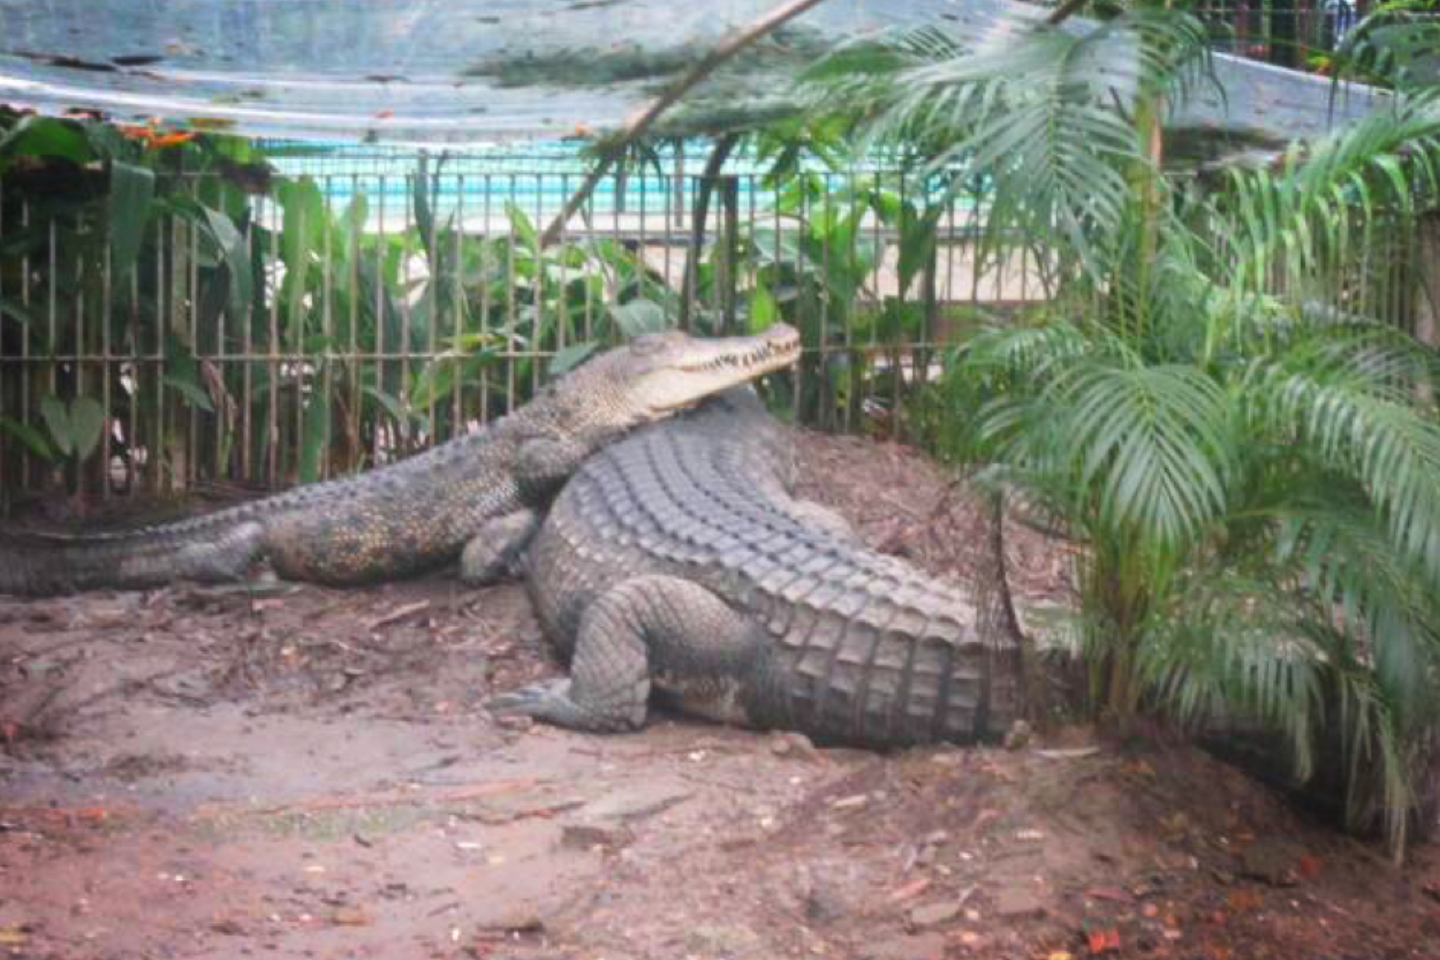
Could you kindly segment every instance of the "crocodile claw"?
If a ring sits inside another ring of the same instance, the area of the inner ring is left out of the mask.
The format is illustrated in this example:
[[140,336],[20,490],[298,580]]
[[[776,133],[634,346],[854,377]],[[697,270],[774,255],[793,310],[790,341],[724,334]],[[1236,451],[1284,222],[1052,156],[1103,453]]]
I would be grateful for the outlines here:
[[577,701],[572,695],[571,680],[562,678],[533,684],[490,699],[485,706],[494,714],[516,714],[528,716],[537,720],[577,731],[613,733],[636,730],[643,725],[645,711],[642,697],[637,711],[626,704],[616,708],[598,710]]
[[494,697],[486,702],[486,707],[491,713],[504,714],[521,714],[543,719],[557,702],[569,702],[568,692],[570,684],[568,679],[561,678],[537,683]]

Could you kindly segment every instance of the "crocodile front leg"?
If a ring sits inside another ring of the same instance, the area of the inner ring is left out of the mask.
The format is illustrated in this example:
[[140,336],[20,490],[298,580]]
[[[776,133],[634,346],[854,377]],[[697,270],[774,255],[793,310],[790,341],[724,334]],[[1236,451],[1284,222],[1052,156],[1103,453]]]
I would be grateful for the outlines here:
[[482,586],[494,583],[514,572],[520,557],[539,528],[540,516],[536,511],[525,509],[491,519],[482,526],[479,532],[466,545],[461,555],[459,577],[462,582],[471,586]]
[[542,506],[548,503],[580,465],[594,450],[594,446],[571,438],[538,435],[528,437],[519,443],[513,468],[514,478],[523,501],[532,506]]
[[521,713],[562,726],[594,732],[615,732],[638,729],[645,724],[652,685],[684,711],[727,722],[744,723],[749,720],[744,704],[752,693],[764,648],[754,626],[715,595],[692,581],[658,575],[637,577],[614,586],[597,598],[582,615],[569,679],[531,686],[490,701],[492,711]]

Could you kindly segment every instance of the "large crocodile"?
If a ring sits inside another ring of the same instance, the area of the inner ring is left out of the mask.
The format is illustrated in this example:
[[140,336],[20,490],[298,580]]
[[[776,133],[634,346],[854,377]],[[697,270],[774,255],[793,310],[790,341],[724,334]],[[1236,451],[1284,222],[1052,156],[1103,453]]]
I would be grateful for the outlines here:
[[653,692],[685,712],[746,725],[799,730],[824,740],[882,747],[932,741],[972,742],[1002,736],[1021,715],[1021,646],[1000,605],[964,593],[895,558],[874,553],[831,523],[819,524],[786,491],[782,429],[744,388],[712,399],[692,414],[648,428],[590,458],[566,485],[526,554],[527,585],[546,633],[570,666],[570,677],[526,687],[491,701],[496,712],[518,712],[571,728],[609,732],[642,727]]
[[0,593],[47,594],[100,587],[140,588],[182,579],[218,581],[242,578],[256,560],[267,559],[281,577],[350,585],[408,573],[452,560],[470,543],[470,567],[497,567],[533,529],[528,511],[547,502],[585,457],[635,427],[666,416],[713,393],[792,363],[799,353],[799,336],[789,326],[777,325],[756,336],[704,340],[675,331],[644,336],[601,355],[549,385],[523,407],[476,432],[390,466],[353,477],[313,485],[198,518],[132,531],[31,544],[10,542],[0,552]]

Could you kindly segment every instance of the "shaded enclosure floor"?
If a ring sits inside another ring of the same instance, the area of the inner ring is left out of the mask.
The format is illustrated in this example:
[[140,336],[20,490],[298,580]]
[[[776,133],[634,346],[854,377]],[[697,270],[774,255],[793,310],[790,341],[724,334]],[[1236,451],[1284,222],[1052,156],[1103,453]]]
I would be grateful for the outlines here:
[[[1306,821],[1243,776],[1160,733],[1125,743],[1103,742],[1079,728],[1018,750],[930,748],[893,755],[815,748],[799,736],[727,729],[661,717],[641,735],[601,738],[490,718],[484,699],[553,671],[522,591],[514,584],[473,592],[442,576],[358,591],[284,586],[268,592],[187,588],[0,604],[0,954],[30,958],[391,957],[768,960],[791,956],[912,960],[1113,956],[1255,960],[1440,958],[1440,857],[1428,849],[1400,872],[1376,849]],[[862,439],[803,436],[795,444],[804,492],[847,513],[871,542],[946,576],[967,569],[968,546],[985,527],[962,493],[915,453]],[[1014,582],[1026,605],[1064,601],[1064,556],[1036,536],[1009,537]]]

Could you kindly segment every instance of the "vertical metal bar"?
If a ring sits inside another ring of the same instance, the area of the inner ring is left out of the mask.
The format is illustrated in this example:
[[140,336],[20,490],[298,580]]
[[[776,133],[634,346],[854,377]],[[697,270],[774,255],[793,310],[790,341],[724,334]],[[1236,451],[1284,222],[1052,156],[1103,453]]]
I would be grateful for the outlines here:
[[[7,449],[8,431],[0,431],[0,517],[8,516],[11,490],[3,481],[4,467],[7,461]],[[4,338],[0,335],[0,415],[8,414],[5,405],[6,394],[5,390],[6,372]],[[6,296],[6,286],[4,280],[4,263],[0,260],[0,300]],[[0,239],[4,239],[6,226],[4,212],[4,204],[0,202]],[[26,477],[22,471],[20,482],[13,485],[16,493],[25,486]],[[4,196],[4,178],[0,176],[0,197]],[[23,287],[25,281],[22,274],[21,282]]]
[[[430,253],[426,281],[430,292],[432,307],[427,326],[426,349],[428,354],[424,359],[422,374],[428,371],[433,377],[436,373],[438,330],[445,318],[443,311],[439,309],[442,299],[441,287],[444,282],[442,254],[439,247],[437,224],[440,216],[439,203],[440,198],[439,175],[438,170],[419,188],[425,190],[431,215],[428,227],[428,249]],[[432,445],[440,442],[435,392],[432,388],[427,395],[428,443]],[[453,306],[458,312],[458,302]]]
[[364,365],[359,337],[361,294],[359,261],[362,254],[361,233],[364,226],[359,215],[361,192],[359,174],[351,172],[350,177],[350,209],[355,215],[349,217],[350,228],[345,239],[347,245],[346,270],[348,317],[348,333],[345,358],[350,400],[347,422],[348,435],[346,443],[354,445],[351,462],[346,465],[348,469],[358,469],[362,464],[365,449],[362,434],[364,396],[362,390]]
[[[901,319],[896,332],[897,342],[892,353],[892,382],[890,420],[892,439],[899,440],[903,408],[902,404],[905,361],[914,359],[913,347],[907,351],[904,319],[908,293],[908,284],[899,271],[899,257],[903,242],[903,230],[907,199],[905,174],[901,172],[896,174],[899,205],[901,212],[900,234],[896,239],[896,249],[897,301]],[[879,263],[884,261],[884,246],[880,248]],[[882,174],[877,171],[876,178]]]
[[831,191],[828,182],[822,184],[821,197],[821,282],[816,284],[818,304],[818,344],[820,363],[820,373],[817,392],[820,399],[817,411],[817,424],[822,429],[834,429],[834,407],[829,375],[830,355],[829,331],[830,313],[829,291],[824,286],[823,278],[832,275],[832,254],[831,243],[833,216]]
[[978,309],[979,299],[979,289],[982,270],[981,248],[980,237],[984,229],[982,225],[989,212],[981,208],[982,201],[979,182],[976,181],[972,191],[975,198],[975,229],[966,233],[966,242],[970,252],[971,270],[971,302],[972,308]]
[[[802,355],[800,362],[794,367],[791,377],[792,387],[791,410],[796,423],[802,422],[803,411],[801,405],[803,397],[802,384],[805,376],[806,358]],[[775,260],[781,260],[785,246],[783,240],[783,225],[778,198],[778,194],[772,193],[771,209],[773,221]],[[797,260],[795,267],[799,291],[796,303],[796,312],[793,318],[794,326],[801,332],[802,348],[804,344],[803,303],[805,283],[800,273],[800,265]]]
[[[385,256],[388,238],[386,233],[385,209],[388,198],[386,183],[386,175],[382,173],[378,178],[377,194],[378,198],[376,221],[377,226],[375,259],[376,263],[375,288],[375,339],[373,360],[375,367],[376,390],[385,393],[384,335],[387,318],[385,307]],[[385,448],[383,424],[377,419],[372,440],[375,459],[378,463]],[[396,430],[402,429],[403,425],[396,424]]]
[[[942,273],[943,281],[938,290],[938,296],[942,303],[955,302],[954,277],[955,255],[957,227],[956,222],[956,207],[960,201],[952,195],[948,199],[945,212],[942,216],[945,223],[945,246],[944,267]],[[939,241],[937,237],[937,255]]]
[[[280,432],[280,420],[279,415],[280,395],[279,386],[281,365],[279,351],[280,339],[279,316],[280,287],[270,294],[269,327],[269,390],[270,398],[267,419],[268,485],[272,487],[278,486],[281,473],[281,462],[283,442]],[[280,263],[279,236],[283,228],[283,218],[272,217],[270,232],[270,256],[272,267]]]
[[[704,241],[705,224],[698,211],[695,202],[687,203],[688,222],[682,225],[689,228],[685,230],[684,256],[682,261],[681,318],[686,331],[692,329],[695,315],[700,305],[698,301],[699,263]],[[686,193],[694,191],[690,178],[686,174],[681,190]]]
[[723,330],[727,335],[735,333],[736,319],[736,305],[738,281],[737,270],[739,237],[738,178],[732,174],[720,178],[722,203],[724,212],[724,245],[723,249],[724,279],[721,287],[722,303]]
[[[74,366],[74,395],[76,399],[84,395],[85,383],[85,357],[88,352],[86,345],[85,330],[85,312],[86,308],[85,293],[86,273],[84,256],[77,251],[75,258],[75,268],[74,281],[76,289],[72,354]],[[85,464],[76,457],[76,488],[82,495],[86,493],[86,473]],[[85,223],[77,224],[77,234],[83,236],[86,232]],[[83,248],[83,239],[79,245]]]
[[[303,479],[300,474],[306,444],[305,415],[307,388],[313,386],[311,358],[305,355],[310,317],[304,303],[308,298],[303,285],[299,297],[301,308],[297,316],[291,317],[286,303],[285,331],[287,340],[282,349],[284,367],[288,373],[291,398],[291,439],[284,447],[290,454],[290,467],[288,481],[299,482]],[[300,249],[300,256],[305,265],[301,275],[308,287],[311,249],[308,241]],[[302,205],[300,217],[300,235],[308,237],[309,227],[307,223],[308,207]]]
[[[398,307],[401,315],[400,374],[400,400],[402,408],[409,413],[410,387],[410,371],[413,345],[412,314],[408,292],[411,288],[411,257],[407,248],[413,223],[413,198],[417,189],[422,189],[423,185],[416,183],[417,175],[412,171],[402,178],[403,198],[403,211],[399,245],[400,255],[399,272],[401,285],[400,289],[406,292],[399,298]],[[408,436],[410,424],[406,424],[406,433]]]
[[[21,402],[20,417],[22,422],[30,423],[31,413],[32,376],[30,358],[30,336],[28,330],[21,340]],[[30,280],[31,266],[29,252],[27,247],[21,257],[21,275],[20,298],[28,317],[32,301]],[[24,484],[29,486],[33,466],[29,449],[21,446],[21,467]],[[27,230],[31,223],[31,209],[28,199],[21,201],[21,230]]]
[[[646,173],[643,164],[639,167],[639,175],[635,179],[635,189],[638,194],[638,210],[633,254],[637,281],[637,295],[649,299],[657,299],[651,297],[648,281],[646,253],[647,245],[647,204],[648,198]],[[666,325],[668,328],[670,318],[666,317]]]
[[[582,277],[584,296],[582,315],[583,335],[588,341],[593,335],[595,305],[593,293],[593,286],[588,275]],[[593,224],[593,194],[591,198],[587,198],[581,209],[581,224]],[[567,197],[571,195],[570,174],[566,172],[561,174],[561,194]],[[562,226],[562,234],[566,227]]]
[[113,437],[113,406],[112,383],[118,371],[112,351],[113,293],[113,274],[110,244],[105,244],[102,253],[102,267],[101,278],[102,296],[100,321],[101,325],[100,337],[102,362],[101,369],[101,399],[106,417],[101,439],[102,473],[102,499],[107,500],[112,496],[111,464],[113,455],[112,445]]
[[[190,348],[182,343],[188,332],[186,309],[188,270],[187,262],[189,252],[180,218],[171,215],[166,233],[169,262],[167,285],[170,302],[165,314],[167,342],[172,336],[185,350]],[[188,445],[187,414],[180,391],[172,389],[171,408],[167,413],[171,420],[167,446],[173,455],[169,458],[171,489],[184,490],[189,483],[192,459]],[[161,369],[168,375],[168,364],[162,362]]]
[[[464,348],[464,317],[468,311],[463,282],[464,269],[466,228],[464,219],[465,173],[456,174],[456,204],[453,219],[453,291],[452,296],[454,305],[453,328],[453,345],[455,352],[462,353]],[[451,437],[458,436],[463,430],[463,379],[465,366],[462,359],[456,359],[457,367],[453,378]]]
[[[334,220],[335,197],[334,192],[334,175],[328,172],[323,175],[323,194],[322,287],[321,314],[322,336],[322,351],[319,381],[320,396],[312,399],[323,404],[328,420],[322,429],[327,432],[334,421],[334,411],[330,406],[333,399],[335,358],[337,353],[334,342],[334,268],[333,231],[330,227]],[[333,436],[319,459],[319,478],[327,478],[332,474],[330,448],[333,444]]]
[[[199,314],[200,310],[199,281],[199,232],[181,219],[177,224],[188,239],[187,277],[190,347],[195,358],[197,375],[201,382],[197,386],[203,391],[207,389],[204,369],[208,361],[200,340]],[[190,484],[200,479],[199,412],[193,403],[186,401],[188,455],[186,459]],[[192,192],[197,185],[192,177],[189,182]]]
[[[542,352],[547,348],[544,342],[545,324],[545,301],[547,293],[547,271],[545,267],[545,250],[537,245],[534,255],[536,259],[535,270],[536,293],[530,340],[531,364],[531,396],[539,389]],[[542,206],[543,192],[543,174],[536,172],[535,177],[535,223],[537,227],[545,222]],[[557,327],[565,321],[558,315],[553,319]]]
[[[240,408],[240,471],[244,481],[253,482],[256,478],[256,470],[252,458],[254,446],[254,326],[255,320],[253,296],[252,302],[246,306],[242,314],[241,351],[244,358],[241,369],[242,378]],[[266,198],[262,196],[256,199],[252,217],[246,222],[244,235],[246,258],[245,269],[251,269],[255,259],[255,234],[256,224],[266,210]],[[263,270],[258,280],[262,293],[267,280]]]
[[[516,372],[517,352],[516,348],[517,302],[515,255],[518,240],[513,225],[507,225],[506,264],[506,302],[505,345],[506,367],[506,414],[516,407]],[[513,209],[516,203],[516,176],[513,172],[508,175],[508,195]]]
[[[756,175],[752,172],[745,175],[747,186],[746,190],[747,200],[746,231],[748,236],[753,238],[758,220],[757,201],[758,188]],[[746,258],[745,269],[746,288],[753,291],[757,284],[757,267],[753,256]],[[753,323],[750,319],[750,312],[747,305],[747,321]]]
[[[618,202],[618,174],[612,171],[609,177],[611,185],[611,222],[612,248],[617,251],[623,250],[620,217],[620,206]],[[591,196],[592,205],[599,192],[598,188]],[[614,300],[613,292],[609,299]]]
[[676,143],[674,159],[673,202],[673,222],[675,226],[683,228],[686,224],[686,215],[689,208],[686,202],[686,182],[685,155],[683,141]]
[[[661,215],[663,235],[662,272],[668,286],[672,275],[672,259],[674,240],[672,227],[674,220],[673,211],[669,209],[671,196],[678,193],[684,188],[680,185],[681,174],[677,172],[673,176],[673,182],[662,180],[662,208]],[[679,294],[683,298],[685,294],[683,286]],[[680,315],[684,316],[683,308]]]
[[[482,279],[480,326],[482,344],[489,347],[491,300],[491,283],[489,273],[489,258],[493,237],[491,222],[492,210],[493,178],[489,172],[483,175],[482,226],[479,273]],[[480,419],[482,424],[488,423],[490,418],[489,406],[490,402],[489,363],[481,365],[479,382],[480,396]]]
[[142,484],[144,468],[149,467],[149,474],[153,479],[156,469],[157,455],[152,445],[146,445],[142,398],[145,374],[142,352],[139,300],[139,269],[137,265],[128,272],[129,290],[129,308],[126,329],[129,345],[131,380],[129,395],[129,460],[127,466],[127,493],[132,496],[137,495]]
[[47,297],[47,347],[52,361],[46,365],[49,373],[49,390],[52,395],[58,394],[58,365],[53,359],[58,352],[56,340],[57,321],[58,277],[59,272],[57,230],[55,219],[53,217],[48,221],[47,238],[47,272],[48,276]]
[[[233,425],[230,420],[230,402],[231,362],[228,357],[227,342],[227,329],[230,311],[228,299],[227,304],[218,312],[214,351],[217,374],[216,378],[223,388],[215,413],[216,427],[216,440],[214,447],[213,475],[217,478],[229,478],[226,460],[227,448],[233,441]],[[221,210],[229,209],[228,201],[232,195],[230,186],[222,179],[216,178],[216,191]]]
[[[557,352],[565,347],[569,339],[569,330],[571,319],[568,307],[567,289],[569,280],[566,259],[562,253],[558,270],[559,284],[556,300],[555,335],[554,350]],[[561,223],[557,239],[556,249],[563,252],[572,241],[569,232],[569,225],[567,221]],[[588,268],[582,267],[580,272],[582,277],[588,274]]]
[[155,338],[147,365],[155,386],[155,410],[153,438],[147,448],[151,456],[151,489],[157,493],[166,486],[164,475],[168,468],[168,451],[166,447],[166,429],[164,375],[164,350],[168,311],[166,300],[167,291],[165,261],[169,251],[162,218],[158,218],[156,224]]

